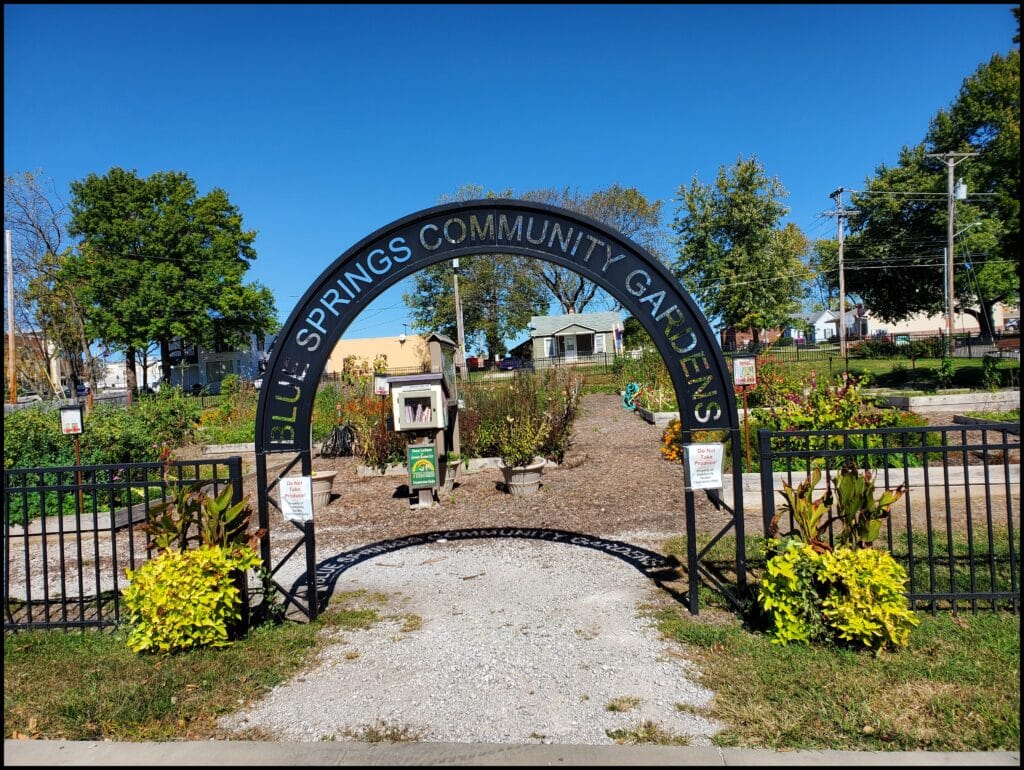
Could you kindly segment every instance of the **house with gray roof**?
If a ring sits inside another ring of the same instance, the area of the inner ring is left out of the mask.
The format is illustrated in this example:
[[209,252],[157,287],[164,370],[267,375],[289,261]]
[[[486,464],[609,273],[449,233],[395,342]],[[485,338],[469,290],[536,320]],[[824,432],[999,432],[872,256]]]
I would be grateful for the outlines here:
[[615,311],[541,316],[532,316],[529,325],[533,350],[532,355],[535,366],[559,362],[571,362],[599,357],[612,357],[621,350],[623,325],[620,312]]

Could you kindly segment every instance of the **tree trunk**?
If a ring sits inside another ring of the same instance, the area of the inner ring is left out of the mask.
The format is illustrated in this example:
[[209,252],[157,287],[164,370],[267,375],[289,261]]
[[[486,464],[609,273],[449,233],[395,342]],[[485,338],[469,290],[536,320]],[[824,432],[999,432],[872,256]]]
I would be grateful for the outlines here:
[[168,340],[160,340],[161,371],[162,383],[171,383],[170,349]]
[[130,347],[125,350],[125,364],[126,386],[130,392],[137,392],[138,384],[135,364],[136,348]]

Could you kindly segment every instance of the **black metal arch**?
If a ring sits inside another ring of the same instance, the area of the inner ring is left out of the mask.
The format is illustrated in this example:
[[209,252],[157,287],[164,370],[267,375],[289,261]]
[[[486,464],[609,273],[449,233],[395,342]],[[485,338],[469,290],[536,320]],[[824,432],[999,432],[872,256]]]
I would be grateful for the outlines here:
[[[339,256],[304,294],[279,333],[264,376],[257,409],[255,441],[260,526],[269,529],[269,506],[279,507],[271,495],[277,481],[267,478],[267,456],[277,453],[296,454],[277,478],[300,462],[303,475],[311,473],[311,419],[317,385],[336,342],[358,315],[383,291],[421,269],[438,262],[481,253],[515,254],[549,261],[572,270],[604,288],[645,327],[670,372],[685,430],[728,429],[733,443],[734,479],[741,479],[736,402],[726,362],[705,317],[675,277],[649,252],[605,225],[586,216],[544,204],[498,198],[448,204],[420,211],[377,230]],[[687,491],[687,510],[691,611],[696,612],[696,575],[701,554],[696,553],[693,492]],[[737,529],[737,573],[742,583],[742,483],[734,483],[734,522]],[[306,576],[315,575],[313,523],[298,525],[306,545]],[[263,541],[261,554],[267,566],[271,564],[269,535]],[[315,596],[306,599],[310,618],[317,614]],[[300,541],[282,562],[294,555]]]

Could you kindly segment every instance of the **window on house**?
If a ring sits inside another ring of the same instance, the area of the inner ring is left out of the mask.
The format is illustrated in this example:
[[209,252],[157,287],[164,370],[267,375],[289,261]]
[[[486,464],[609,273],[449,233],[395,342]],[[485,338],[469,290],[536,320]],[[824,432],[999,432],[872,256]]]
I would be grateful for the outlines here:
[[594,354],[604,354],[606,351],[606,341],[605,334],[599,333],[594,335]]
[[206,377],[208,383],[220,382],[229,374],[236,373],[235,360],[228,360],[226,361],[210,361],[206,363]]

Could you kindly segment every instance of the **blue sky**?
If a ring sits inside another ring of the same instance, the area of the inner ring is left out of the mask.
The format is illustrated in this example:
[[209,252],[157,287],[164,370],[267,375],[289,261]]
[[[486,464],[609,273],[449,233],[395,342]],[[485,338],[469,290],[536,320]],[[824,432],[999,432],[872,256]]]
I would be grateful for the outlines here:
[[[168,170],[188,172],[203,193],[221,186],[241,210],[246,228],[255,230],[258,257],[247,277],[271,287],[283,322],[304,292],[340,253],[377,228],[436,203],[465,184],[517,190],[570,186],[586,193],[618,183],[665,202],[666,220],[672,220],[679,185],[713,182],[719,168],[754,155],[788,190],[789,220],[814,239],[836,236],[830,193],[838,187],[860,189],[879,164],[894,164],[901,146],[920,143],[934,114],[954,101],[965,79],[994,54],[1010,51],[1016,28],[1010,4],[806,5],[7,5],[4,9],[4,172],[41,171],[66,198],[69,182],[119,166],[145,175]],[[398,286],[378,298],[345,333],[346,338],[398,335],[407,321]]]

